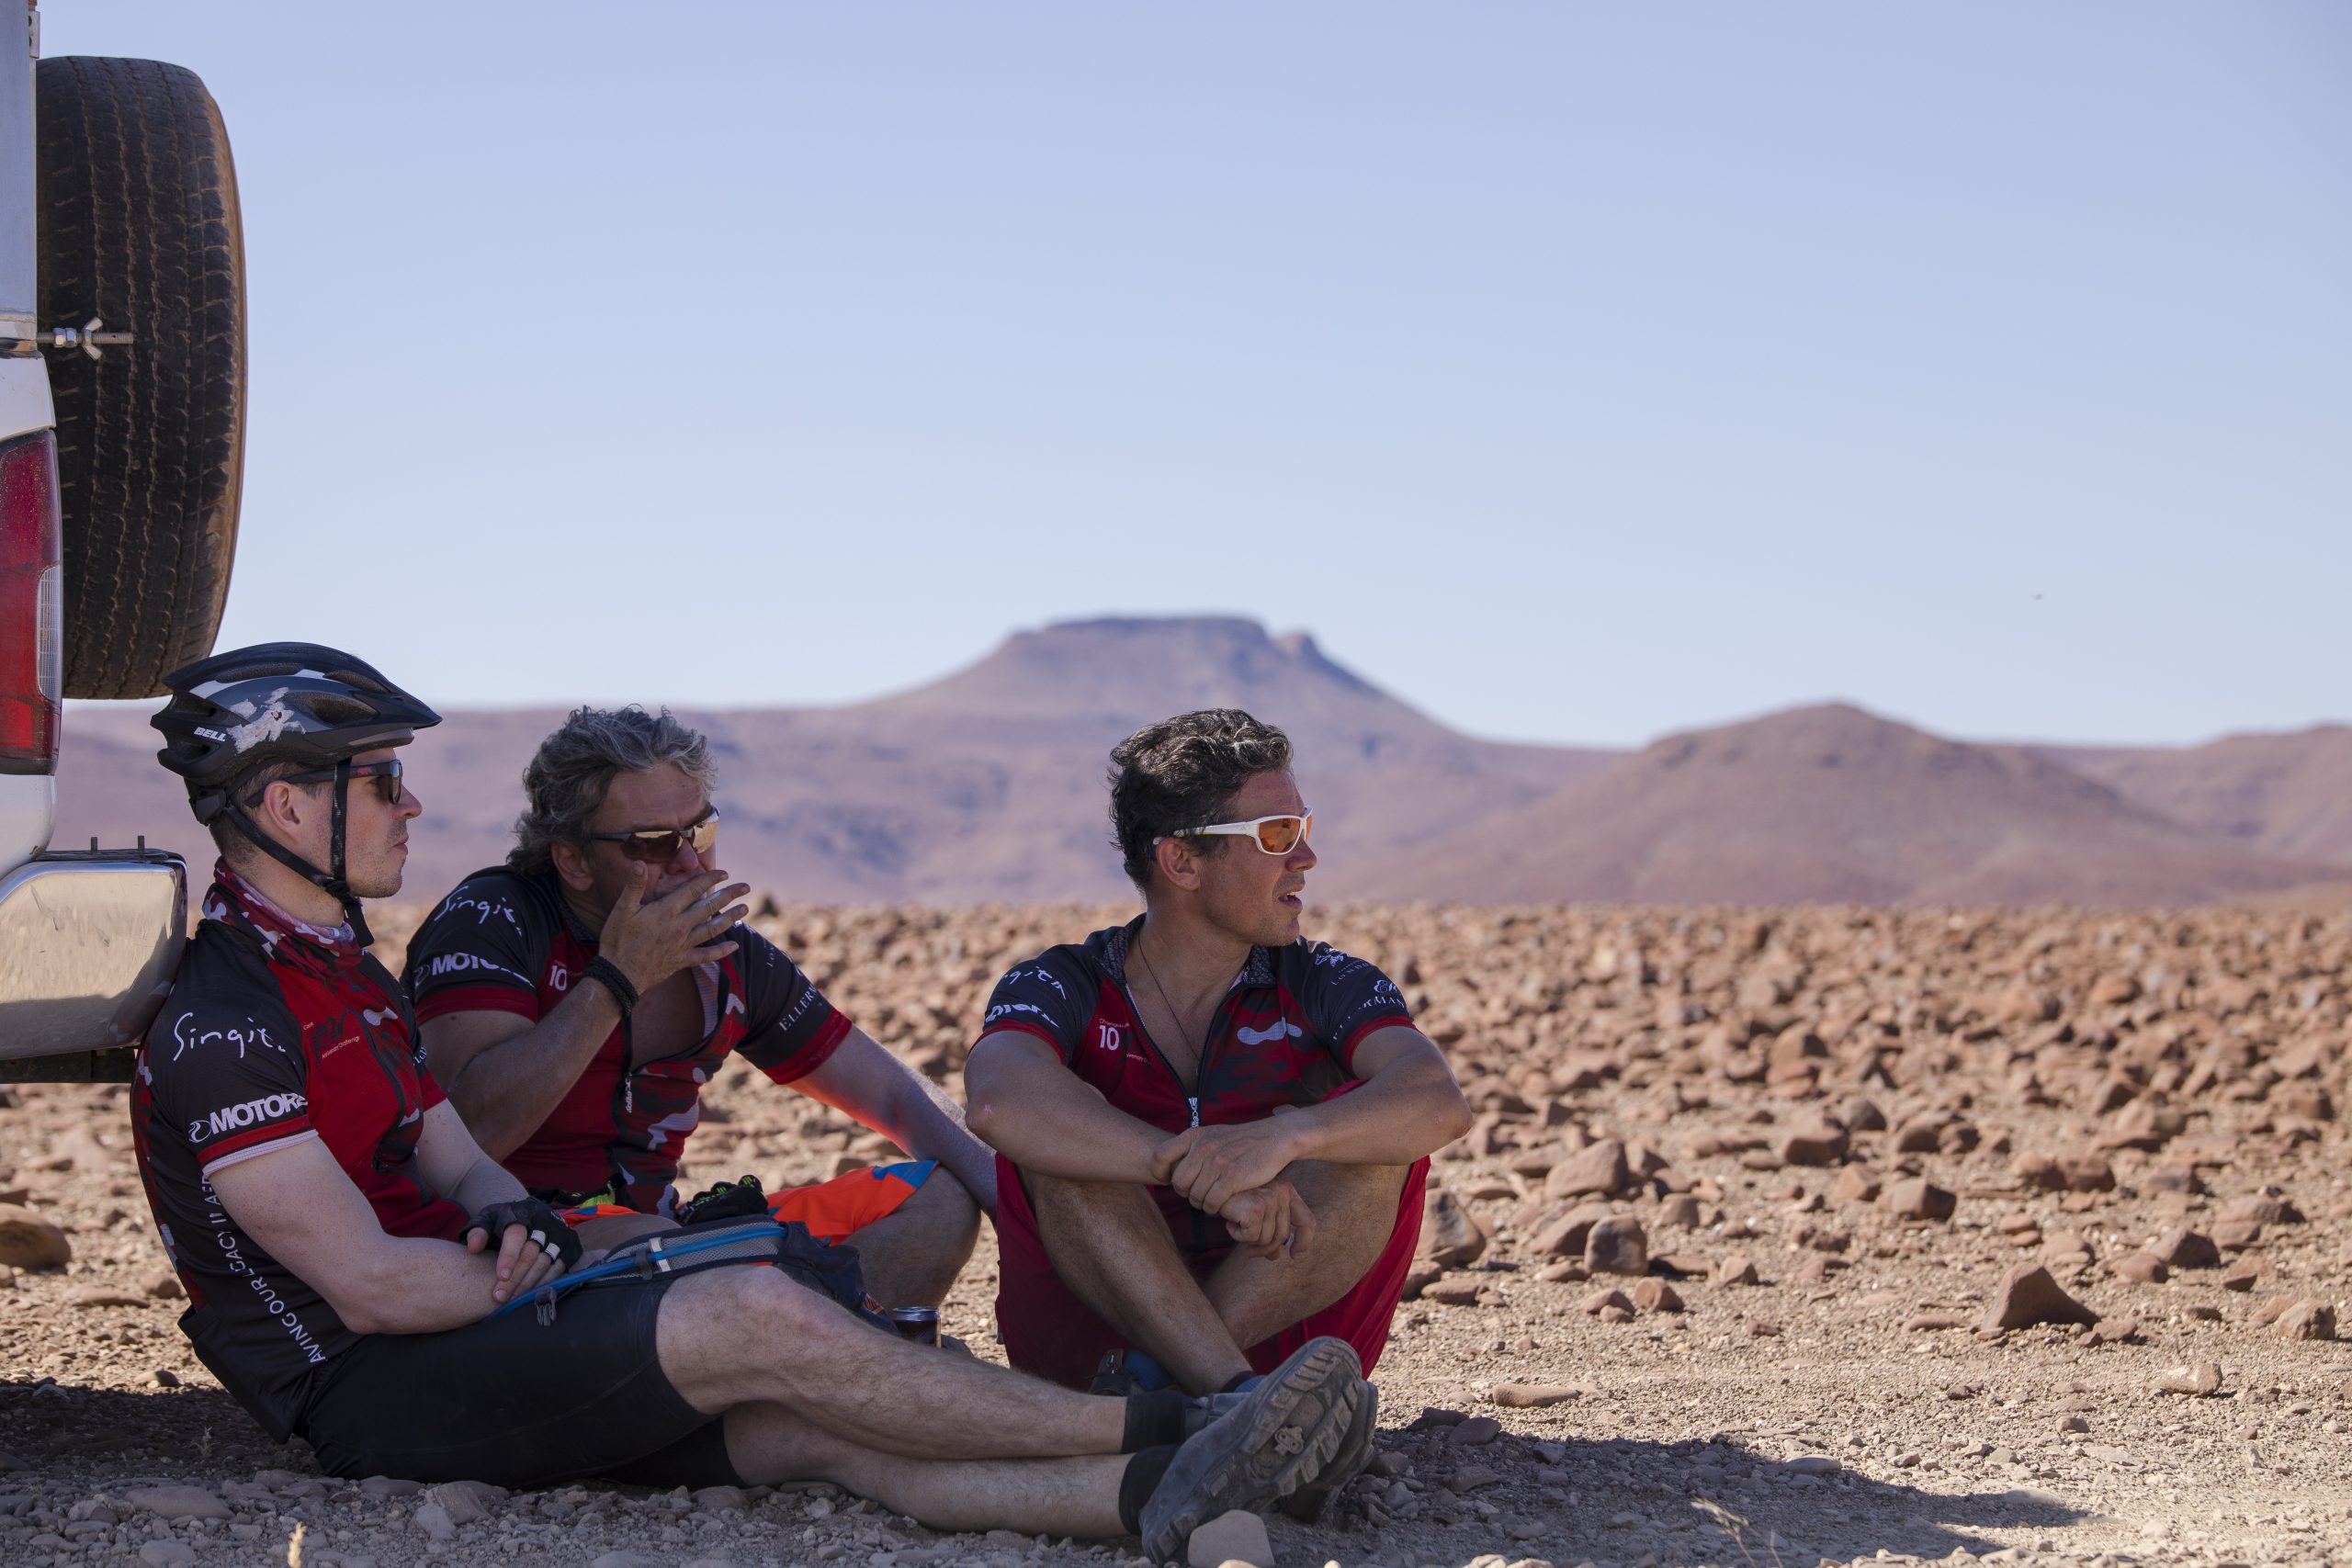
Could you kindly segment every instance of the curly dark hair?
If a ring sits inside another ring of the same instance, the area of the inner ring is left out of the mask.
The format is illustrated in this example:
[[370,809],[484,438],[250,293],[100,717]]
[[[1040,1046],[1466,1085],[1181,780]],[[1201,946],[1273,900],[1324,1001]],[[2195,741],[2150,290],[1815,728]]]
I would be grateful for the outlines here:
[[[1219,708],[1186,713],[1143,728],[1111,750],[1111,812],[1115,847],[1121,852],[1125,872],[1139,889],[1148,892],[1156,863],[1154,839],[1221,820],[1244,784],[1259,774],[1290,768],[1293,746],[1284,732],[1239,710]],[[1224,840],[1212,838],[1199,841],[1199,853],[1215,853]]]

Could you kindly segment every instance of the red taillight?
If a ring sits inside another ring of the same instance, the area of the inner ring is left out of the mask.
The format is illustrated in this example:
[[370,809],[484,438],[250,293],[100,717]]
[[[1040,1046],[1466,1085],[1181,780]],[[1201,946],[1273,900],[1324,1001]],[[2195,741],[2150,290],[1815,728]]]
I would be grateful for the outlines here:
[[44,431],[0,450],[0,773],[47,773],[54,771],[59,743],[59,712],[62,680],[62,536],[54,446],[51,434]]

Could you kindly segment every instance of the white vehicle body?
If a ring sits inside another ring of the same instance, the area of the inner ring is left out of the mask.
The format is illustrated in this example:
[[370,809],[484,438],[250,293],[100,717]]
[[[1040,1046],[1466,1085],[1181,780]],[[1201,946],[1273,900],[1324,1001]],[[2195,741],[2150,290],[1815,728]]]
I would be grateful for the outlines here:
[[185,867],[175,855],[146,851],[51,851],[57,748],[62,718],[62,550],[53,436],[56,419],[39,305],[39,215],[36,206],[35,70],[39,15],[28,6],[23,34],[0,30],[0,1078],[121,1077],[130,1053],[166,993],[185,937]]

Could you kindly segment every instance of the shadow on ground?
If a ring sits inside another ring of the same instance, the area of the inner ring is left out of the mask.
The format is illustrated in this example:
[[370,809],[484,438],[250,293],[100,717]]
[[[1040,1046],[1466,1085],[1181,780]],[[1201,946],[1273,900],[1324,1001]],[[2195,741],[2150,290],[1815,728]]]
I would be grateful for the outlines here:
[[[1880,1550],[1933,1561],[1961,1549],[1982,1555],[2006,1543],[1984,1532],[2066,1529],[2093,1517],[2047,1495],[2020,1490],[1949,1495],[1842,1472],[1803,1475],[1730,1439],[1655,1442],[1622,1438],[1569,1442],[1558,1461],[1547,1463],[1534,1440],[1508,1433],[1478,1447],[1459,1447],[1441,1428],[1383,1432],[1382,1446],[1404,1455],[1421,1490],[1390,1514],[1355,1490],[1314,1528],[1269,1514],[1272,1535],[1282,1561],[1413,1565],[1465,1563],[1482,1555],[1631,1564],[1651,1558],[1659,1568],[1738,1563],[1797,1565],[1873,1557]],[[110,1476],[241,1475],[265,1466],[312,1467],[306,1449],[277,1444],[217,1387],[136,1391],[46,1383],[0,1385],[0,1447],[28,1472],[76,1470],[102,1486]],[[1538,1477],[1539,1467],[1569,1477],[1565,1484]]]
[[[1282,1560],[1456,1565],[1490,1553],[1509,1561],[1534,1557],[1564,1565],[1590,1561],[1630,1564],[1652,1558],[1659,1568],[1729,1563],[1812,1565],[1823,1557],[1841,1562],[1888,1552],[1934,1561],[1961,1549],[1980,1555],[2007,1544],[1985,1531],[2062,1530],[2093,1517],[2044,1494],[2014,1489],[1954,1495],[1876,1480],[1849,1472],[1805,1475],[1728,1440],[1657,1442],[1625,1439],[1570,1441],[1557,1462],[1546,1464],[1532,1441],[1510,1433],[1477,1448],[1455,1449],[1441,1429],[1383,1435],[1411,1462],[1408,1476],[1427,1488],[1388,1517],[1376,1499],[1369,1515],[1356,1498],[1313,1529],[1276,1519],[1273,1535]],[[1569,1477],[1565,1483],[1538,1478],[1538,1467]]]

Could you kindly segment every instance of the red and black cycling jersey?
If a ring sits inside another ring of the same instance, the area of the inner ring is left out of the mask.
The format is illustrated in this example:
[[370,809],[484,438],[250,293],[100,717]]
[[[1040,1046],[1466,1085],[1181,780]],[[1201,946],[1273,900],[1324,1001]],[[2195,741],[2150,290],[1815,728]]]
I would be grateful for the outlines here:
[[1009,971],[995,987],[984,1017],[983,1032],[1020,1030],[1053,1043],[1068,1066],[1114,1106],[1172,1135],[1191,1125],[1235,1123],[1263,1119],[1278,1107],[1317,1104],[1355,1075],[1351,1063],[1359,1043],[1379,1028],[1411,1025],[1410,1016],[1396,986],[1374,965],[1320,942],[1254,948],[1213,1017],[1193,1083],[1184,1083],[1142,1027],[1128,986],[1125,964],[1143,919],[1095,932],[1081,944],[1059,945]]
[[266,1428],[281,1438],[296,1428],[319,1377],[358,1339],[323,1298],[261,1247],[221,1206],[209,1179],[224,1167],[309,1140],[318,1139],[368,1200],[382,1230],[393,1235],[459,1240],[468,1216],[425,1181],[415,1161],[421,1119],[445,1098],[424,1068],[407,1000],[385,968],[351,942],[347,928],[320,929],[284,913],[223,864],[204,904],[204,918],[182,957],[171,992],[141,1045],[130,1104],[137,1159],[163,1242],[191,1303],[180,1320],[200,1359]]
[[[680,1050],[644,1060],[634,1050],[629,1021],[625,1018],[540,1127],[501,1162],[533,1192],[566,1202],[606,1192],[612,1201],[646,1213],[665,1213],[683,1146],[699,1121],[699,1093],[731,1050],[779,1083],[789,1083],[823,1065],[853,1027],[779,948],[741,923],[726,933],[738,951],[695,972],[704,1014],[699,1035]],[[460,1012],[495,1010],[537,1021],[560,1003],[597,952],[597,938],[573,917],[552,874],[528,874],[496,866],[470,874],[441,902],[411,941],[403,979],[422,1021]]]

